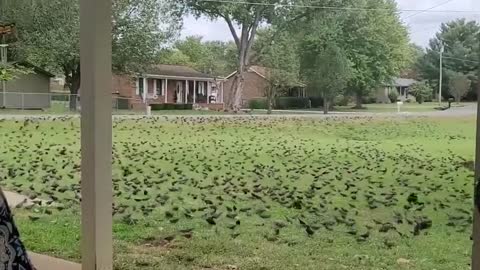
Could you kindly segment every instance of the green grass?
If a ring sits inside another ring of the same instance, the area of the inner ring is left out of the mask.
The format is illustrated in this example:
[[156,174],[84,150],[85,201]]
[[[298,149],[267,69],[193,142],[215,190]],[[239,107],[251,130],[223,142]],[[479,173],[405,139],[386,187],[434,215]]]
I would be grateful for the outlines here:
[[[474,147],[474,118],[429,119],[425,118],[389,119],[287,119],[195,118],[116,120],[114,124],[114,154],[113,173],[115,192],[115,269],[228,269],[230,265],[243,269],[310,269],[321,270],[353,269],[357,270],[392,269],[450,270],[468,268],[471,244],[470,237],[471,227],[472,173],[469,169]],[[0,176],[2,188],[48,199],[54,197],[66,209],[42,208],[16,210],[16,220],[26,244],[31,250],[79,261],[80,218],[78,197],[79,187],[79,119],[60,120],[0,121]],[[414,223],[421,218],[432,221],[432,227],[413,236]],[[215,225],[209,225],[205,219],[220,213]],[[186,228],[194,230],[191,238],[187,238],[179,231]],[[410,204],[406,200],[412,193],[418,197],[418,203]],[[386,232],[379,232],[388,222],[397,229]],[[274,227],[277,221],[286,226],[276,234]],[[394,217],[394,212],[401,213],[401,225]],[[397,264],[399,258],[410,260],[408,264]],[[369,237],[362,240],[360,235],[370,231]],[[174,241],[165,241],[167,236],[175,236]],[[35,221],[29,220],[31,216],[41,217]],[[240,222],[233,230],[227,227]],[[307,226],[314,232],[308,236]]]

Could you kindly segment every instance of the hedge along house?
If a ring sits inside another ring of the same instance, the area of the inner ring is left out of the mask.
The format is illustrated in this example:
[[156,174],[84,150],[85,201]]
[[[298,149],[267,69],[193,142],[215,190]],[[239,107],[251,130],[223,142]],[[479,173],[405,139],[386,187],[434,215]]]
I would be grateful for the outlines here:
[[30,72],[27,74],[19,74],[15,79],[5,82],[5,89],[3,89],[3,84],[0,84],[0,108],[21,109],[42,109],[49,108],[51,104],[50,87],[50,79],[54,77],[54,75],[36,66],[27,62],[19,62],[14,64],[25,68]]
[[[270,68],[258,66],[250,66],[246,72],[244,76],[244,88],[242,94],[242,106],[247,107],[252,100],[265,98],[266,94],[265,90],[269,85],[269,80],[271,72]],[[306,97],[307,95],[305,87],[306,86],[298,84],[300,85],[293,85],[288,88],[286,92],[280,94],[283,96],[290,97]],[[225,78],[224,93],[225,98],[228,98],[230,95],[235,77],[238,72],[234,72]]]
[[146,105],[167,104],[185,104],[217,110],[223,109],[223,80],[215,78],[214,76],[202,73],[190,67],[174,65],[155,65],[142,74],[136,76],[122,75],[113,75],[113,94],[117,97],[119,108],[128,109],[145,109]]

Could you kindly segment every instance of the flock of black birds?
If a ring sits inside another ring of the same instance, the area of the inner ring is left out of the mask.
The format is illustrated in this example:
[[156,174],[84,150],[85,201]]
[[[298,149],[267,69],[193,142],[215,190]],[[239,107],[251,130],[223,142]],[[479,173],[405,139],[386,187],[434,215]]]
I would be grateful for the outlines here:
[[[471,179],[471,162],[447,149],[441,156],[433,154],[414,142],[406,140],[396,143],[389,140],[405,135],[400,126],[387,120],[380,124],[369,124],[377,119],[293,119],[279,118],[165,117],[133,120],[120,119],[114,120],[113,177],[115,202],[113,208],[115,220],[134,226],[150,219],[179,226],[178,234],[190,239],[201,229],[214,229],[219,233],[228,233],[233,239],[242,236],[242,227],[254,226],[262,228],[266,241],[281,241],[283,232],[288,228],[312,238],[323,233],[335,232],[349,235],[359,242],[365,242],[374,236],[390,235],[400,238],[414,237],[425,234],[434,226],[447,226],[453,232],[468,233],[472,223],[470,205],[472,200]],[[43,198],[47,205],[33,205],[44,210],[31,215],[32,221],[61,211],[76,211],[81,200],[79,179],[80,170],[79,121],[68,117],[0,122],[0,178],[2,187],[28,195],[31,199]],[[448,141],[461,140],[461,135],[432,133],[436,126],[413,121],[409,124],[416,136]],[[385,240],[385,247],[395,247],[395,242]]]

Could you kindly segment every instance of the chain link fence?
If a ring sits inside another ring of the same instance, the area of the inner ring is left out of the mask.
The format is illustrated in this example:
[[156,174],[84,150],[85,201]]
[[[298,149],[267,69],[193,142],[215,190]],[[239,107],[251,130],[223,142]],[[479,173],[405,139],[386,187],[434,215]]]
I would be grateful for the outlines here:
[[[51,114],[75,114],[81,112],[81,97],[78,95],[74,95],[66,93],[35,93],[13,92],[0,93],[0,114]],[[134,99],[114,96],[112,96],[112,113],[117,114],[128,114],[139,113],[139,111],[131,110],[131,104]]]

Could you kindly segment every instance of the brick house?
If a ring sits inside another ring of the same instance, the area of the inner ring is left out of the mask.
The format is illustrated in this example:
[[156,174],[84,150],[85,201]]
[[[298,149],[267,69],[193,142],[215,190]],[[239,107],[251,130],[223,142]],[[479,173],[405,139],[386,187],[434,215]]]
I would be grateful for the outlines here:
[[155,65],[142,74],[134,76],[128,75],[113,75],[113,94],[121,105],[130,109],[144,109],[147,104],[163,104],[167,103],[176,104],[194,104],[195,106],[204,107],[217,110],[223,109],[223,80],[220,80],[210,75],[202,73],[190,67],[174,65]]
[[[269,83],[269,79],[270,69],[266,67],[256,66],[255,65],[249,67],[244,76],[244,89],[242,95],[242,106],[245,107],[249,105],[249,101],[256,99],[265,98],[265,90]],[[304,85],[296,85],[291,87],[284,93],[282,93],[283,96],[292,97],[306,97],[306,91]],[[225,78],[224,89],[224,93],[225,99],[229,97],[234,80],[235,76],[238,72],[234,72]]]

